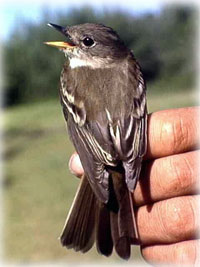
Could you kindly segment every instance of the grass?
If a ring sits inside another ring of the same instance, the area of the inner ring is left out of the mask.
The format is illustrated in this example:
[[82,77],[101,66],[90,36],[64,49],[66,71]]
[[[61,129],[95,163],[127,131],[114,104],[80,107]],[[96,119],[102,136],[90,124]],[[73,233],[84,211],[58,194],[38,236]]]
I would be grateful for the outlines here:
[[[56,261],[68,263],[80,262],[84,263],[93,261],[101,263],[121,262],[115,254],[108,259],[98,255],[95,248],[86,254],[76,253],[70,250],[66,250],[61,247],[58,237],[62,229],[68,209],[69,209],[79,181],[71,175],[68,169],[68,161],[73,150],[73,148],[67,136],[63,117],[58,99],[39,103],[22,105],[7,109],[4,113],[5,118],[4,147],[4,209],[5,213],[4,224],[4,260],[11,262],[47,262]],[[151,91],[149,88],[148,95],[149,112],[162,109],[195,105],[198,104],[197,94],[192,91],[191,92],[167,94],[163,93],[159,95],[151,95]],[[138,248],[133,247],[133,261],[138,260],[142,261]]]

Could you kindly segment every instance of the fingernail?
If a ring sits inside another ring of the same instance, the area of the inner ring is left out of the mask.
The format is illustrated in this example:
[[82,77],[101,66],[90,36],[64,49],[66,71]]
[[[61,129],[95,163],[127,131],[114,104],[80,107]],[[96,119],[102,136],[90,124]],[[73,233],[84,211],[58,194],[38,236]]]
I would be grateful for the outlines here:
[[72,174],[78,177],[81,177],[83,173],[83,170],[82,165],[80,161],[80,159],[78,155],[79,154],[73,154],[70,159],[69,162],[69,169]]

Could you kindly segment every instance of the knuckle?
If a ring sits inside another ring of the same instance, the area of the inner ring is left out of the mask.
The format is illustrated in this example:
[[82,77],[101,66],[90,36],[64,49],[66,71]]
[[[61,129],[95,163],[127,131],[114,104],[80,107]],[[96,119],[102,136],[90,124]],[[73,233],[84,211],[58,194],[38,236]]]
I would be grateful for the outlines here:
[[169,179],[169,190],[178,193],[180,192],[183,193],[188,191],[194,182],[194,173],[197,166],[191,163],[191,159],[190,157],[188,158],[186,154],[182,154],[181,156],[179,155],[174,156],[168,158],[169,168],[171,179]]
[[165,234],[165,236],[168,236],[169,240],[174,242],[182,240],[189,237],[194,233],[195,225],[195,213],[193,207],[193,198],[188,196],[189,197],[179,197],[171,199],[166,200],[161,208],[161,214],[160,216],[162,220],[163,230]]
[[178,150],[180,146],[183,147],[188,143],[189,136],[188,125],[185,124],[182,117],[181,116],[177,116],[176,119],[172,118],[170,118],[163,123],[161,127],[161,140],[164,145],[166,145],[166,139],[168,145],[169,151],[174,152]]
[[177,146],[178,148],[179,146],[185,144],[188,139],[188,133],[187,128],[183,122],[182,118],[181,117],[177,117],[179,118],[173,122],[174,136],[174,149],[176,150]]

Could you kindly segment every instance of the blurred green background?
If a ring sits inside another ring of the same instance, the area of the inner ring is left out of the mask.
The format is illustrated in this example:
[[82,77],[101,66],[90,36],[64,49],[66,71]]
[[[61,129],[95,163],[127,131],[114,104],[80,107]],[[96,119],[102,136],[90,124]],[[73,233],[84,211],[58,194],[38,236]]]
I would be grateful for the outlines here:
[[[68,138],[58,96],[59,76],[65,59],[63,54],[57,50],[43,45],[43,41],[58,40],[63,40],[63,36],[46,26],[49,21],[63,26],[88,22],[98,22],[113,27],[125,42],[133,51],[141,66],[147,83],[148,95],[148,112],[164,109],[196,105],[198,104],[198,96],[196,88],[196,79],[197,73],[195,55],[197,43],[196,39],[197,17],[195,6],[182,5],[164,6],[155,11],[151,10],[141,10],[141,12],[134,12],[134,6],[128,10],[117,6],[97,8],[90,6],[58,8],[50,12],[47,3],[40,11],[39,18],[37,22],[24,17],[15,17],[11,34],[2,42],[4,59],[4,112],[4,149],[3,153],[4,167],[3,187],[4,191],[4,235],[3,239],[4,261],[21,263],[44,262],[86,263],[90,262],[101,263],[122,263],[115,254],[108,259],[98,255],[94,247],[88,254],[76,253],[70,250],[63,249],[60,244],[58,238],[63,226],[67,212],[70,207],[78,182],[70,173],[68,169],[68,161],[73,150],[72,146]],[[139,248],[134,247],[133,252],[132,262],[145,263],[140,255]],[[33,8],[30,2],[29,9]]]

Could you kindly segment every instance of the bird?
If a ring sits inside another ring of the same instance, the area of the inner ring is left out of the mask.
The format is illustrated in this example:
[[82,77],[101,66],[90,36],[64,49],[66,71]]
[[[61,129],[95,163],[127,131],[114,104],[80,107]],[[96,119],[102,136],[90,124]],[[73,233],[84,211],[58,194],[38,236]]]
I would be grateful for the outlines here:
[[131,245],[140,244],[136,221],[134,213],[133,192],[139,179],[143,160],[147,147],[147,119],[146,86],[141,68],[132,51],[125,44],[114,29],[103,24],[87,23],[65,27],[51,23],[47,24],[65,36],[66,41],[49,41],[44,43],[54,47],[64,52],[66,59],[60,78],[60,99],[70,138],[80,158],[84,171],[74,199],[66,220],[60,239],[62,246],[86,253],[96,243],[97,252],[105,256],[110,256],[114,249],[120,258],[127,260],[131,257]]

